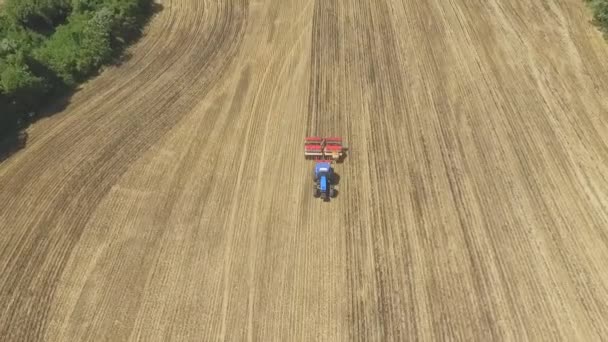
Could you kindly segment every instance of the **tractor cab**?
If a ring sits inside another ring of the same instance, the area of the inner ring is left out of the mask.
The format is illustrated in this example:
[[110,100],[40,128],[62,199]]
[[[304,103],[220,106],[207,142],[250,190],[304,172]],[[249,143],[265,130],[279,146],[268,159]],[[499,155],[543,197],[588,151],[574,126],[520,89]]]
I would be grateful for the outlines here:
[[315,197],[321,197],[325,200],[328,201],[330,197],[335,197],[336,193],[334,181],[333,167],[332,169],[331,165],[331,161],[318,161],[315,166],[314,173],[314,178],[315,182],[314,187],[314,193]]
[[304,152],[305,158],[315,160],[314,175],[314,185],[313,189],[315,198],[321,197],[326,201],[337,195],[336,187],[339,176],[335,174],[331,163],[343,161],[346,155],[348,148],[344,145],[342,137],[316,137],[314,136],[305,138],[304,147]]
[[330,162],[321,161],[315,164],[315,173],[316,177],[318,177],[323,174],[329,174],[333,171],[331,166]]

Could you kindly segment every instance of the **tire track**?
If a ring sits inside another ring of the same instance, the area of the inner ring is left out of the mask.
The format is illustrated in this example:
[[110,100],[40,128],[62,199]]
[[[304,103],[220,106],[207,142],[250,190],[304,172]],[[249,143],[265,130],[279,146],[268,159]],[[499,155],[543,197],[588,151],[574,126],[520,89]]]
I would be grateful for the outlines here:
[[[0,338],[7,340],[156,340],[189,339],[264,340],[526,340],[531,339],[598,340],[608,332],[608,275],[603,272],[608,255],[608,177],[607,102],[608,66],[601,61],[608,48],[591,25],[582,3],[479,0],[418,1],[380,0],[209,1],[167,0],[124,66],[109,69],[74,95],[66,110],[33,126],[27,148],[0,165],[0,301]],[[341,176],[339,197],[327,204],[310,197],[310,163],[301,159],[301,140],[304,135],[345,135],[352,151],[344,163],[335,166]]]
[[[3,208],[2,225],[12,227],[11,234],[2,238],[2,272],[5,276],[0,286],[0,296],[8,303],[0,316],[0,335],[13,339],[38,339],[45,335],[46,317],[58,277],[92,212],[111,187],[127,169],[130,161],[135,160],[186,114],[222,74],[238,50],[247,12],[245,3],[235,1],[218,4],[207,3],[204,18],[213,21],[212,25],[200,21],[192,11],[192,17],[182,16],[174,25],[185,33],[182,37],[168,37],[170,41],[180,44],[175,49],[185,51],[185,55],[174,54],[167,60],[156,59],[149,65],[143,65],[143,72],[135,71],[139,84],[131,84],[140,90],[141,97],[132,98],[133,88],[118,88],[109,92],[109,100],[89,113],[94,120],[71,125],[59,135],[51,131],[47,140],[39,142],[30,148],[45,157],[32,160],[15,158],[2,175],[1,183],[6,184],[0,198]],[[24,191],[40,195],[27,199],[28,206],[41,208],[40,212],[31,214],[28,221],[16,221],[15,211],[26,202],[12,202]],[[40,174],[54,165],[60,166],[65,172],[62,181],[50,184],[40,183],[45,179]],[[19,296],[19,289],[29,289],[31,294],[27,297]],[[123,120],[134,107],[138,116]],[[192,63],[190,55],[197,56],[198,63]],[[192,39],[200,34],[205,40]],[[162,60],[166,68],[158,65]],[[87,152],[82,146],[90,146]],[[115,108],[123,109],[112,113]]]
[[[575,123],[567,115],[586,105],[569,101],[576,91],[563,86],[558,75],[576,78],[572,70],[586,64],[571,58],[572,67],[544,55],[551,50],[535,33],[547,33],[549,25],[564,26],[564,15],[554,3],[547,6],[519,3],[499,4],[495,2],[374,2],[360,1],[349,6],[325,1],[317,3],[314,17],[311,86],[307,134],[345,134],[357,138],[357,155],[348,157],[345,176],[357,186],[348,189],[345,219],[348,225],[345,236],[349,269],[351,339],[402,339],[452,337],[469,340],[543,336],[540,332],[563,326],[555,336],[579,336],[584,331],[604,329],[595,319],[603,316],[600,304],[606,299],[604,290],[584,290],[590,301],[583,305],[593,311],[566,309],[575,302],[573,285],[590,257],[581,255],[568,227],[581,224],[586,212],[595,213],[585,220],[590,236],[603,236],[592,227],[605,226],[603,206],[583,208],[567,199],[578,196],[576,171],[567,150],[580,145],[583,132],[568,127],[589,126],[592,154],[603,160],[605,142],[596,139],[596,127],[606,126],[585,116]],[[497,9],[517,19],[491,23]],[[532,14],[542,10],[552,21],[540,21]],[[575,317],[586,317],[578,328],[562,324],[575,322]],[[516,253],[526,253],[526,260],[542,259],[541,264],[527,263]],[[570,30],[550,42],[559,47]],[[343,113],[359,113],[354,124]],[[540,107],[534,96],[543,94],[545,105]],[[508,61],[514,57],[519,63],[513,70]],[[503,37],[505,29],[517,38]],[[570,212],[570,217],[553,209]],[[508,54],[496,53],[511,48]],[[595,191],[604,192],[598,183]],[[529,301],[523,305],[521,295]]]

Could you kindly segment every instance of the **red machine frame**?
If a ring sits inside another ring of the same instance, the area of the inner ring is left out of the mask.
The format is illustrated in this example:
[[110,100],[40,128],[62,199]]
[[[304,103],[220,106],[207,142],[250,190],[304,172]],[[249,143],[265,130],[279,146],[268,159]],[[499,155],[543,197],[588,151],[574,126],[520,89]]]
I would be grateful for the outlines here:
[[306,158],[313,159],[331,160],[334,161],[343,158],[348,148],[343,143],[343,139],[340,137],[330,137],[326,138],[318,137],[307,137],[305,140],[305,146],[304,153]]

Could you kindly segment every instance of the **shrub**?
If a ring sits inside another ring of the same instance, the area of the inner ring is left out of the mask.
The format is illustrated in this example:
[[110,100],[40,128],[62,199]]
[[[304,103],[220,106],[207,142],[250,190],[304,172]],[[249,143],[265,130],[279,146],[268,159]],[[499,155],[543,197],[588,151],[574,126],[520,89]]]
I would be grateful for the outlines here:
[[5,137],[16,132],[20,123],[26,120],[25,113],[38,110],[55,96],[76,85],[97,72],[105,64],[111,62],[112,58],[121,52],[125,44],[142,26],[150,0],[7,0],[0,14],[0,141]]
[[590,5],[593,10],[594,14],[594,22],[604,33],[608,35],[608,0],[586,0]]
[[82,14],[78,14],[71,16],[67,24],[59,27],[56,32],[35,54],[37,60],[46,65],[60,77],[66,85],[71,86],[91,75],[103,64],[108,62],[112,54],[110,43],[110,31],[113,19],[108,11],[104,9],[97,12]]
[[64,21],[68,14],[71,8],[69,0],[6,0],[5,9],[10,17],[14,20],[33,30],[48,30]]

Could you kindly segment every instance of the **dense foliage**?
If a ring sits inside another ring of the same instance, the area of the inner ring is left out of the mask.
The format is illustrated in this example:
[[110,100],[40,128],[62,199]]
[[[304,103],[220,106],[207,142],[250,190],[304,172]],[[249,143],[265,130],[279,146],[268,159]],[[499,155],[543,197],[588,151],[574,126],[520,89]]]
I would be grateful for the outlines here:
[[594,12],[594,21],[607,36],[608,34],[608,0],[586,0],[591,6]]
[[0,15],[0,141],[5,137],[17,131],[28,113],[37,111],[51,99],[63,93],[97,72],[101,66],[110,62],[138,32],[149,9],[150,0],[6,0]]

